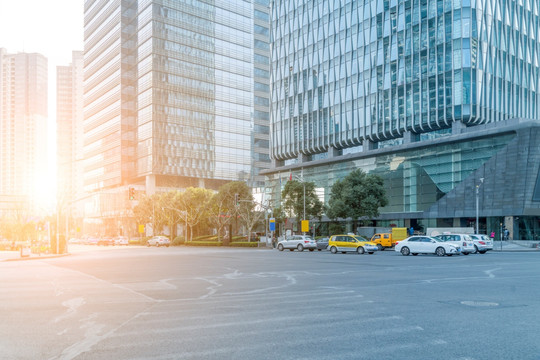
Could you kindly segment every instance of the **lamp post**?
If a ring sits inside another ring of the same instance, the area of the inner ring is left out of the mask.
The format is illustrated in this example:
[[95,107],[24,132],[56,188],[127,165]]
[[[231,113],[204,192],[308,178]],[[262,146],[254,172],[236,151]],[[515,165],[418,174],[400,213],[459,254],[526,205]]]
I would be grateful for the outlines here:
[[[306,220],[306,191],[305,182],[303,176],[303,171],[301,177],[295,176],[295,178],[299,180],[302,183],[303,187],[303,220]],[[301,232],[303,233],[304,236],[305,234],[305,232]]]
[[484,178],[480,178],[480,184],[477,184],[476,187],[476,234],[479,234],[479,189],[482,184],[483,184]]

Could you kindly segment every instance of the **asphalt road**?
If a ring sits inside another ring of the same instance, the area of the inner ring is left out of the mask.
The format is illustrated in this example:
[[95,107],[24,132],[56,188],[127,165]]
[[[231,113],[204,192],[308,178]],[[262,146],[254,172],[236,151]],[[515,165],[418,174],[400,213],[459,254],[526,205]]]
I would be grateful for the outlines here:
[[391,251],[367,255],[249,249],[172,248],[133,248],[78,251],[67,257],[43,260],[0,262],[0,359],[389,359],[540,359],[540,253],[489,253],[482,255],[443,257],[428,256],[404,257]]

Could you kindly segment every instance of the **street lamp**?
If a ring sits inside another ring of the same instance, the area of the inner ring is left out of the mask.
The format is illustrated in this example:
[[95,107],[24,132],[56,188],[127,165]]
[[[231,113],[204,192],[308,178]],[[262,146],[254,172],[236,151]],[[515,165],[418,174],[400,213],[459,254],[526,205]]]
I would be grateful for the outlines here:
[[[306,220],[306,191],[305,182],[303,176],[303,171],[301,177],[295,176],[295,178],[299,180],[302,183],[303,187],[303,220]],[[303,232],[303,235],[305,235],[305,232]]]
[[482,184],[483,184],[484,178],[480,178],[480,184],[477,184],[476,187],[476,234],[479,234],[479,189]]

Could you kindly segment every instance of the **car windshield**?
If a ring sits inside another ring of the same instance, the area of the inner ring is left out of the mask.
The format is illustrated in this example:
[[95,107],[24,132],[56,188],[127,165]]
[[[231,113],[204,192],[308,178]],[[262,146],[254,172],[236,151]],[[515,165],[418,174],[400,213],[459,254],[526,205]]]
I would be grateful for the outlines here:
[[355,235],[354,238],[358,241],[364,242],[366,241],[370,241],[365,238],[359,235]]

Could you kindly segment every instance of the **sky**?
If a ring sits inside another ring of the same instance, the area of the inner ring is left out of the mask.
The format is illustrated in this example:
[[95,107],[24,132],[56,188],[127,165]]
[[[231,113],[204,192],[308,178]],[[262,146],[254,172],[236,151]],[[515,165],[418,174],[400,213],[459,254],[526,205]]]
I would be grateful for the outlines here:
[[55,180],[56,166],[56,137],[55,133],[56,127],[56,66],[70,65],[72,57],[72,50],[83,50],[83,18],[84,0],[0,0],[0,48],[5,48],[9,54],[14,54],[20,52],[39,53],[47,57],[49,69],[48,76],[49,87],[48,94],[48,125],[49,161],[50,165],[49,180],[52,186]]

